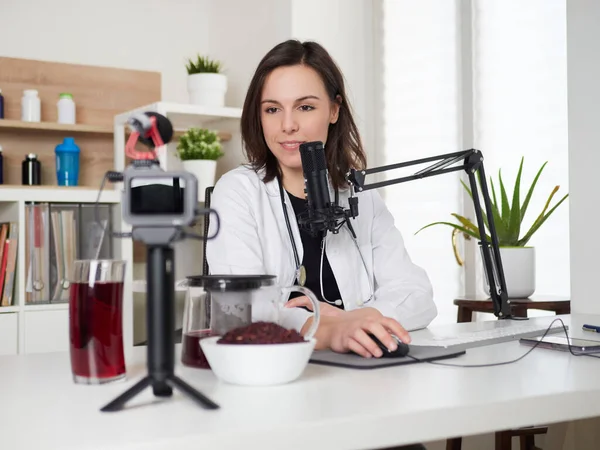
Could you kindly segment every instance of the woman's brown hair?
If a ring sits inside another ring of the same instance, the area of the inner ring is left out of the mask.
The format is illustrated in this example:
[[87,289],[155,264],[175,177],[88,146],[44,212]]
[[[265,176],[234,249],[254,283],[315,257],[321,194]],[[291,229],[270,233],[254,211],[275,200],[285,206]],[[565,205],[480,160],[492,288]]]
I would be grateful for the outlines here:
[[366,158],[357,127],[352,116],[351,106],[346,96],[343,75],[327,51],[318,43],[309,41],[287,40],[271,49],[260,62],[251,81],[244,103],[241,120],[241,132],[246,156],[254,171],[265,169],[264,183],[273,180],[280,172],[277,160],[268,147],[265,141],[261,121],[261,99],[263,87],[267,76],[276,68],[301,64],[310,67],[319,74],[331,101],[339,104],[340,108],[337,123],[329,125],[325,154],[328,169],[333,187],[340,190],[346,187],[345,175],[350,168],[359,169],[366,167]]

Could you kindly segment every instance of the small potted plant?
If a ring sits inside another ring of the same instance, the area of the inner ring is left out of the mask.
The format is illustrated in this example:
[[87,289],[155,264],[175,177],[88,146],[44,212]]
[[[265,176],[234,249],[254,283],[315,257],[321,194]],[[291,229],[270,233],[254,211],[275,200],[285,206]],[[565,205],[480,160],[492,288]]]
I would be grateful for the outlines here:
[[197,55],[196,60],[188,59],[186,66],[188,75],[187,82],[187,88],[191,104],[216,107],[223,107],[225,103],[225,96],[227,89],[227,77],[222,72],[222,63],[205,56]]
[[[495,227],[498,238],[508,297],[513,298],[527,298],[535,292],[535,248],[527,245],[532,237],[546,221],[549,217],[567,198],[568,194],[564,195],[554,206],[550,207],[552,201],[560,186],[555,186],[548,198],[542,211],[533,221],[528,229],[523,227],[524,218],[537,182],[547,162],[542,165],[534,179],[522,203],[520,198],[521,186],[521,177],[524,158],[522,158],[513,189],[511,203],[500,173],[498,179],[501,204],[498,205],[494,183],[490,176],[489,186]],[[456,213],[451,214],[459,222],[435,222],[422,227],[417,233],[426,228],[436,225],[445,225],[453,228],[452,239],[455,257],[461,266],[462,262],[457,249],[455,237],[457,233],[462,234],[468,239],[473,238],[480,240],[479,228],[469,219]],[[471,190],[461,179],[462,186],[473,199]],[[489,293],[489,287],[484,276],[484,286],[485,292]],[[484,218],[485,226],[489,230],[488,219]],[[485,209],[483,204],[482,209],[485,217]],[[487,239],[492,242],[488,234]]]
[[214,185],[215,181],[217,160],[224,155],[222,148],[222,144],[217,133],[208,129],[194,128],[189,128],[179,139],[177,146],[177,155],[182,162],[183,169],[195,175],[198,181],[198,197],[199,201],[203,200],[206,187]]

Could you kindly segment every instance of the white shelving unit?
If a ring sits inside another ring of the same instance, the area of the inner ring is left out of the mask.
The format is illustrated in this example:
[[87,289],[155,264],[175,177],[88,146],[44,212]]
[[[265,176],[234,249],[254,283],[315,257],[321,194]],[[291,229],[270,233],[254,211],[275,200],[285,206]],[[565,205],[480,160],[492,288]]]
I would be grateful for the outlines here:
[[[172,123],[174,130],[174,138],[170,143],[157,149],[160,166],[165,170],[182,170],[182,165],[176,155],[177,135],[192,127],[206,128],[217,131],[222,137],[225,155],[219,162],[226,170],[235,167],[240,159],[240,152],[236,146],[239,141],[239,121],[242,112],[241,108],[225,107],[208,107],[168,102],[156,102],[115,116],[114,123],[114,145],[116,170],[123,170],[125,166],[125,149],[128,128],[127,121],[136,112],[155,112],[168,118]],[[202,241],[188,239],[174,244],[175,256],[175,290],[180,293],[185,290],[180,284],[188,275],[201,273],[202,249]],[[137,328],[145,328],[145,298],[134,300],[134,320]],[[139,267],[131,288],[134,293],[145,293],[146,289],[145,270]],[[181,305],[177,305],[176,320],[180,321]],[[198,202],[204,202],[204,198],[198,197]]]
[[[0,355],[62,351],[68,351],[68,303],[42,304],[25,304],[25,205],[29,202],[70,203],[95,203],[99,190],[94,187],[72,187],[0,185],[0,222],[19,222],[19,240],[17,257],[16,280],[13,306],[0,307]],[[157,102],[114,116],[114,128],[82,125],[68,127],[40,124],[24,124],[18,121],[4,121],[2,129],[15,129],[40,133],[52,133],[57,132],[114,134],[114,170],[122,171],[125,167],[125,146],[127,135],[127,121],[134,112],[154,111],[170,119],[176,132],[173,142],[157,150],[161,166],[164,170],[181,170],[180,162],[175,155],[177,134],[192,126],[196,126],[218,130],[223,137],[225,150],[224,165],[227,170],[236,165],[240,158],[238,148],[230,137],[239,138],[239,121],[242,109],[229,107],[211,108],[166,102]],[[135,322],[145,322],[145,316],[134,303],[134,292],[145,292],[145,275],[134,282],[133,243],[130,239],[114,238],[113,243],[113,256],[128,261],[124,285],[123,312],[124,342],[128,352],[133,346]],[[186,240],[175,245],[176,265],[175,279],[180,281],[191,273],[201,273],[202,245],[200,241]],[[111,184],[107,182],[99,202],[115,205],[112,212],[114,230],[129,231],[130,227],[121,220],[121,183]],[[182,292],[181,286],[177,286],[177,291]]]
[[[68,303],[25,304],[26,269],[25,264],[25,211],[27,203],[33,202],[57,204],[64,203],[95,203],[98,197],[98,190],[93,188],[46,186],[0,186],[0,222],[18,222],[18,246],[13,306],[0,307],[0,354],[14,354],[65,351],[69,349],[68,322]],[[113,257],[129,260],[132,254],[132,244],[130,240],[122,239],[113,239]],[[106,187],[99,198],[100,203],[117,205],[121,202],[120,191]],[[123,324],[132,323],[132,294],[124,299]],[[121,221],[120,208],[114,207],[112,213],[114,229],[127,230]],[[133,342],[132,326],[124,327],[124,337],[126,346],[131,347]],[[130,269],[124,284],[126,292],[131,292],[132,277]]]

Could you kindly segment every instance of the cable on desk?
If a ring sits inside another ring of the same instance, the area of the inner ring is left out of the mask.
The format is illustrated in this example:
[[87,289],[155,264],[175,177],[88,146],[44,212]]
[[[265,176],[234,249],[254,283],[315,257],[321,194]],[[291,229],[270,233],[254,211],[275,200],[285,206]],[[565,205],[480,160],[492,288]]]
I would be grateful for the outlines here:
[[431,364],[453,367],[470,368],[492,367],[510,364],[520,361],[532,352],[541,342],[551,329],[553,324],[557,321],[561,323],[567,342],[568,348],[570,353],[575,356],[589,356],[599,358],[600,356],[584,352],[574,352],[571,345],[566,327],[562,319],[558,318],[552,321],[540,339],[525,353],[517,358],[511,360],[494,363],[478,364],[457,364],[434,361],[427,361],[416,358],[408,354],[406,356],[418,362],[423,362]]

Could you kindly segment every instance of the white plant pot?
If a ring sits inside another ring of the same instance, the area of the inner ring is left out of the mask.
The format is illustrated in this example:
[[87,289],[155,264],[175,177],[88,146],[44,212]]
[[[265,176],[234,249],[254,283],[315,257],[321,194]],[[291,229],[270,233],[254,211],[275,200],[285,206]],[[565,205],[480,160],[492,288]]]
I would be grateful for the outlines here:
[[221,107],[225,106],[225,96],[228,87],[227,78],[224,74],[212,73],[201,73],[197,74],[188,75],[187,82],[187,86],[190,102],[192,104],[204,106]]
[[204,197],[205,189],[210,186],[214,186],[215,181],[217,161],[213,160],[186,160],[182,161],[183,169],[195,175],[198,181],[198,201],[204,201]]
[[[500,247],[500,253],[504,272],[508,298],[514,299],[519,298],[528,298],[535,292],[536,284],[535,247]],[[487,277],[484,272],[483,283],[484,281],[484,292],[490,293]]]

